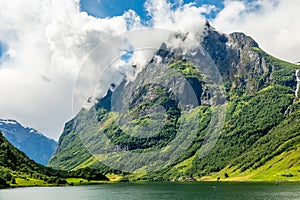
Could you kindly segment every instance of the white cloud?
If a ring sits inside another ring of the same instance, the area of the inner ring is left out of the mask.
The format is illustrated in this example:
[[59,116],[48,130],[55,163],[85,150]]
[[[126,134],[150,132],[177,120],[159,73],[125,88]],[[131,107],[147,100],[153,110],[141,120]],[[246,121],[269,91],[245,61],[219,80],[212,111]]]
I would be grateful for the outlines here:
[[218,30],[223,32],[230,33],[236,31],[243,32],[253,37],[265,51],[279,58],[292,62],[296,62],[300,60],[300,39],[299,35],[300,31],[300,11],[300,1],[296,0],[266,0],[268,1],[257,0],[248,2],[235,0],[225,0],[225,7],[212,22],[213,26]]
[[8,46],[9,61],[2,62],[0,68],[0,118],[13,118],[28,126],[34,127],[47,135],[51,137],[57,138],[61,132],[64,124],[72,115],[72,99],[73,85],[77,74],[85,57],[97,44],[114,35],[139,25],[139,17],[132,11],[127,12],[123,16],[101,19],[92,17],[83,12],[79,12],[79,7],[78,0],[34,0],[30,1],[22,0],[16,1],[8,1],[0,4],[0,41]]
[[187,41],[191,41],[184,44],[190,49],[199,47],[199,43],[201,38],[201,34],[203,34],[205,24],[207,20],[202,15],[210,12],[216,8],[213,6],[204,5],[200,7],[195,6],[193,3],[185,4],[179,0],[177,3],[178,7],[174,8],[172,4],[165,0],[147,0],[145,3],[145,7],[147,11],[149,16],[151,16],[152,20],[152,25],[156,28],[167,29],[185,34],[187,34]]

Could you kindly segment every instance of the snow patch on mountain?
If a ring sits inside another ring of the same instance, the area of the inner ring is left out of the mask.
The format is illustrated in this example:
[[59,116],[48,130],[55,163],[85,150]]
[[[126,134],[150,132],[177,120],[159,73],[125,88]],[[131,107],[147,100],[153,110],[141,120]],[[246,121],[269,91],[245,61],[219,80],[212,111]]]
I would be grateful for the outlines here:
[[16,124],[18,123],[14,120],[2,120],[0,119],[1,126],[4,122],[4,124]]

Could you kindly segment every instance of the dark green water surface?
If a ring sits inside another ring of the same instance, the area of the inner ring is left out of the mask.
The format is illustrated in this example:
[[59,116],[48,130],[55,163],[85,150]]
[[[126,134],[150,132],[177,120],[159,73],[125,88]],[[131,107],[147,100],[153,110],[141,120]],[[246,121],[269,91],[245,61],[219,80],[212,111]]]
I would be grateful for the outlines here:
[[146,200],[151,199],[166,200],[189,199],[206,200],[210,199],[227,200],[264,200],[268,199],[273,200],[289,200],[300,199],[300,183],[280,183],[277,185],[274,183],[222,183],[202,182],[200,183],[131,183],[109,184],[83,186],[65,187],[36,187],[26,188],[8,189],[0,190],[0,200],[108,200],[112,199],[133,200]]

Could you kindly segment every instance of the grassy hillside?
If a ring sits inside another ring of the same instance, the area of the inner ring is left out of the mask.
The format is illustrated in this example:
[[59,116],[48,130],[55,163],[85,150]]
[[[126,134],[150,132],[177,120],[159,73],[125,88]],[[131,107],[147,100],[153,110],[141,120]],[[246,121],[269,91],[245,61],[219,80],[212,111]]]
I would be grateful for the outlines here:
[[41,165],[36,163],[28,158],[24,153],[17,149],[12,145],[3,137],[2,133],[0,133],[0,187],[33,186],[40,186],[63,185],[77,183],[76,180],[81,180],[81,183],[87,183],[90,181],[107,181],[108,179],[103,175],[96,170],[88,168],[70,172],[59,170],[55,170]]

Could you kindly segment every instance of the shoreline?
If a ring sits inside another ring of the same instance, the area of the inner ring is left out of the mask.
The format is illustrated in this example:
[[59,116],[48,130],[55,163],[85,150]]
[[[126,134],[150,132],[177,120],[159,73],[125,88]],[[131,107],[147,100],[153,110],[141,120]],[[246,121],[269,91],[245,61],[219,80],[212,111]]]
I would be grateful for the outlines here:
[[45,187],[43,188],[50,187],[63,187],[84,186],[94,185],[111,184],[126,184],[130,183],[135,184],[139,184],[158,183],[172,183],[176,184],[180,183],[184,184],[201,183],[214,183],[219,184],[226,183],[224,184],[231,183],[254,183],[252,184],[259,183],[264,183],[268,184],[272,183],[276,185],[281,184],[291,183],[294,184],[300,184],[300,180],[283,180],[279,181],[267,180],[222,180],[218,181],[214,180],[207,180],[187,181],[148,181],[142,180],[144,181],[131,181],[125,182],[119,181],[121,182],[111,181],[103,181],[86,183],[78,184],[71,184],[55,185],[51,184],[47,185],[15,185],[7,187],[0,187],[0,190],[7,189],[27,188],[32,187]]

